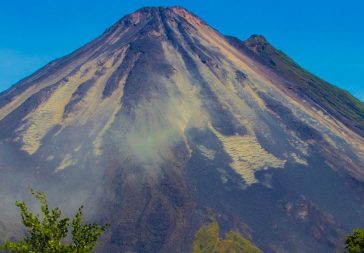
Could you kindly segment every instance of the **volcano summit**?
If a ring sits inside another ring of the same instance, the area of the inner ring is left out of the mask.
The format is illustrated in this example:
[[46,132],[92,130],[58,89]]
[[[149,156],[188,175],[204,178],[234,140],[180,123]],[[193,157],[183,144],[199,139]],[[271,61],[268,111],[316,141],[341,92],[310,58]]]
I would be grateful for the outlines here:
[[356,227],[364,225],[364,105],[349,94],[310,74],[260,36],[254,35],[245,41],[222,35],[193,14],[180,7],[162,8],[142,8],[125,17],[108,29],[99,37],[71,54],[50,63],[29,77],[22,80],[0,95],[0,234],[5,238],[17,231],[16,214],[12,207],[15,199],[23,198],[29,186],[47,192],[51,200],[70,212],[84,202],[87,209],[88,220],[111,223],[111,227],[100,244],[100,252],[138,252],[145,253],[168,252],[190,252],[195,231],[209,220],[209,213],[213,212],[223,231],[238,230],[266,252],[332,252],[342,244],[343,236]]

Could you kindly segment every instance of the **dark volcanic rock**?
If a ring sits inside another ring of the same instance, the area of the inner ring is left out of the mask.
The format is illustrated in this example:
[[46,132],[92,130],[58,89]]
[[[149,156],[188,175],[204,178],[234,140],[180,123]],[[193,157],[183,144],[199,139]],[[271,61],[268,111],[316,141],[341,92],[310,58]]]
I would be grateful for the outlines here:
[[17,212],[12,208],[15,200],[25,198],[28,186],[48,193],[50,201],[71,214],[83,203],[86,207],[87,221],[109,223],[111,227],[100,243],[98,252],[139,252],[143,253],[168,252],[190,253],[195,232],[213,213],[225,232],[234,229],[244,233],[266,252],[331,252],[342,243],[342,236],[355,227],[364,226],[364,148],[363,132],[364,106],[348,94],[330,85],[305,71],[261,36],[254,36],[244,42],[232,37],[223,36],[196,16],[180,7],[164,8],[144,8],[121,19],[98,38],[67,56],[54,61],[0,95],[0,231],[8,230],[10,235],[17,232]]

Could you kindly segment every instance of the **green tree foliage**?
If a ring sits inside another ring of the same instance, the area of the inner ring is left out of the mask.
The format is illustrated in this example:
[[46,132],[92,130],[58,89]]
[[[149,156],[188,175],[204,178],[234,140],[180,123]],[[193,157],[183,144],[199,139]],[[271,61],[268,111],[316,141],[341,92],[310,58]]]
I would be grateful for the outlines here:
[[218,223],[215,221],[210,224],[204,226],[199,229],[195,236],[195,239],[193,245],[193,253],[261,253],[263,252],[248,240],[243,237],[242,235],[237,232],[231,231],[226,234],[225,239],[220,239],[219,237],[220,229]]
[[346,238],[346,251],[349,253],[364,253],[364,229],[359,228],[353,230],[353,233]]
[[[45,193],[31,190],[32,195],[41,203],[41,213],[33,214],[30,212],[28,206],[23,202],[17,201],[16,205],[20,210],[22,222],[26,229],[27,234],[22,240],[15,242],[11,242],[9,241],[2,245],[0,245],[0,250],[4,250],[17,253],[88,253],[93,252],[99,237],[106,230],[107,225],[102,226],[95,224],[91,224],[83,225],[83,206],[80,207],[74,218],[63,218],[59,208],[49,209]],[[71,242],[67,242],[66,238],[72,237]],[[68,233],[71,227],[71,235]]]

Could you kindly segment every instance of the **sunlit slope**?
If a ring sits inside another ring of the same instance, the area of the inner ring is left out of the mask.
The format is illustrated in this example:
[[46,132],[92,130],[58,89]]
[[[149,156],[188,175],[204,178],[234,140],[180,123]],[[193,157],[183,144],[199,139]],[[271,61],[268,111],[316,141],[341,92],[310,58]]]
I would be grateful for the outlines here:
[[364,137],[364,104],[346,91],[339,88],[328,83],[314,75],[306,71],[281,51],[275,49],[272,45],[267,42],[263,36],[254,35],[245,41],[240,41],[236,38],[232,37],[227,37],[232,44],[245,52],[254,59],[274,70],[279,75],[286,79],[284,86],[289,89],[302,99],[308,99],[316,106],[337,118],[353,130]]
[[[1,196],[0,219],[5,226],[12,226],[13,211],[10,205],[13,199],[22,196],[28,186],[47,191],[53,199],[69,210],[83,202],[90,207],[89,219],[104,221],[112,219],[111,230],[102,243],[102,250],[118,252],[186,252],[192,249],[193,234],[202,223],[208,209],[214,209],[225,228],[237,227],[250,236],[264,252],[287,252],[299,248],[299,252],[329,252],[341,242],[340,236],[354,225],[364,223],[363,205],[364,153],[364,141],[361,134],[353,128],[357,121],[332,113],[306,91],[304,99],[287,87],[287,80],[299,87],[288,73],[270,70],[262,60],[269,57],[261,54],[257,60],[247,45],[234,44],[194,15],[180,7],[167,8],[144,8],[123,18],[98,38],[67,56],[53,62],[0,95],[0,167],[2,174],[0,181]],[[353,114],[360,112],[353,107]]]

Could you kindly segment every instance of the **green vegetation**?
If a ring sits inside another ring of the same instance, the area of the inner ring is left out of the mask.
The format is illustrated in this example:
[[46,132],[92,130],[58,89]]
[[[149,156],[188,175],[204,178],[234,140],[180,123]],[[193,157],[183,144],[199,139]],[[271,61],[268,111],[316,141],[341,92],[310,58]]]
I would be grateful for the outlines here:
[[346,251],[349,253],[364,253],[364,229],[357,228],[359,229],[353,229],[353,233],[346,238]]
[[[264,37],[258,35],[254,35],[242,44],[251,51],[257,59],[283,77],[288,81],[287,86],[300,95],[304,95],[305,99],[309,98],[323,108],[330,114],[343,121],[343,123],[350,127],[355,131],[364,136],[364,104],[346,91],[328,83],[307,71],[301,67],[285,54],[281,51],[276,49],[267,42]],[[241,48],[242,42],[237,42],[237,39],[229,37],[230,40],[236,45]]]
[[[4,250],[17,253],[88,253],[93,252],[99,237],[105,231],[107,227],[106,225],[102,226],[94,224],[83,225],[83,206],[80,207],[74,218],[62,218],[61,211],[59,208],[49,209],[46,196],[43,192],[36,192],[31,190],[32,195],[41,203],[41,215],[40,213],[33,215],[29,210],[25,202],[16,201],[16,206],[20,209],[22,222],[26,229],[27,235],[21,240],[17,242],[11,242],[9,241],[2,245],[0,245],[0,250]],[[68,237],[72,237],[72,241],[68,243],[66,242]],[[68,233],[71,226],[72,232]]]
[[262,251],[260,250],[248,240],[243,237],[242,235],[237,232],[231,231],[226,234],[224,239],[219,238],[220,229],[218,223],[215,221],[210,224],[204,226],[199,229],[195,236],[195,240],[193,244],[193,253],[261,253]]

